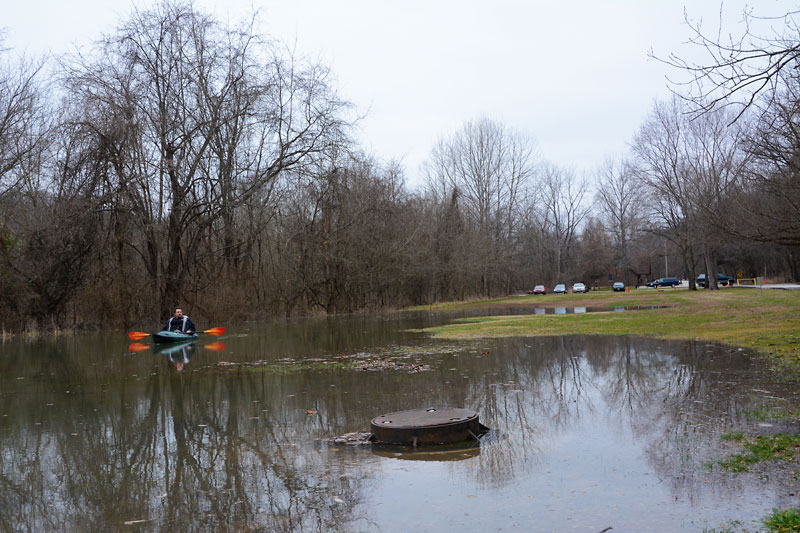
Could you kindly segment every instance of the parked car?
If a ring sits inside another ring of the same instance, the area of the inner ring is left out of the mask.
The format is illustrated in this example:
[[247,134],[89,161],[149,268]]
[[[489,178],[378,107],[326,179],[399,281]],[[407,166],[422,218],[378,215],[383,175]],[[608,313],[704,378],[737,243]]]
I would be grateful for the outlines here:
[[587,289],[584,283],[579,282],[572,285],[572,292],[575,293],[586,293]]
[[[717,278],[718,285],[725,286],[731,285],[735,282],[735,278],[718,273]],[[701,287],[707,287],[706,274],[701,274],[697,276],[696,281],[697,285]]]
[[558,284],[554,286],[553,293],[555,294],[567,294],[567,289],[565,284]]
[[648,283],[647,284],[648,287],[664,287],[675,286],[680,285],[680,280],[675,277],[665,277],[663,278],[659,278],[655,280]]
[[625,291],[625,287],[624,283],[620,282],[614,282],[612,286],[612,290],[615,291]]
[[544,285],[536,285],[533,290],[533,294],[541,294],[545,295],[547,294],[546,289]]

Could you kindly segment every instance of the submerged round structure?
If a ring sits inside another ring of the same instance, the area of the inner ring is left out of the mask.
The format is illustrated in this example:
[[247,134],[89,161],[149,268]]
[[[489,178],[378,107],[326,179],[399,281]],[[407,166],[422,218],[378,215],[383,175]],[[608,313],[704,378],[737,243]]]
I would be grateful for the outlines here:
[[479,423],[477,412],[459,408],[428,408],[415,410],[402,411],[381,415],[373,419],[371,423],[371,428],[374,440],[380,443],[420,445],[425,444],[448,444],[473,440],[478,441],[480,436],[489,429]]

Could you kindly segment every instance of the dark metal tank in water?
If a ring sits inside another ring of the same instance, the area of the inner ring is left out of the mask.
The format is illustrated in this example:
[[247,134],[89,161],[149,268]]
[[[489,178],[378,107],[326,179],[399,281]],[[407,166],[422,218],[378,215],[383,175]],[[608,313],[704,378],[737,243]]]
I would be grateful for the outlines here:
[[471,410],[456,408],[429,408],[417,410],[400,411],[379,416],[372,420],[371,425],[374,440],[381,443],[418,445],[427,444],[446,444],[477,440],[488,429],[479,422],[477,413]]

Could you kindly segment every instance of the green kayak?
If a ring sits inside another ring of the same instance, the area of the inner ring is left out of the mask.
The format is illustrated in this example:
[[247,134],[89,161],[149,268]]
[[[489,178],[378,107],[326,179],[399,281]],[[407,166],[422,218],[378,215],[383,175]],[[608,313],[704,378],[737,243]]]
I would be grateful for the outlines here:
[[158,344],[167,343],[174,343],[185,342],[194,340],[199,336],[196,334],[189,334],[171,331],[160,331],[160,332],[152,334],[153,341]]

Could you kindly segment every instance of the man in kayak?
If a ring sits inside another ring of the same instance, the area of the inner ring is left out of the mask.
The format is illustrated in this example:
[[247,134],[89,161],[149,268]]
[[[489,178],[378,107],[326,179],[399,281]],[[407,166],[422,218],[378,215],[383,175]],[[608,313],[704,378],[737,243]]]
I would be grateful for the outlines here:
[[188,316],[184,315],[181,307],[176,307],[174,311],[174,316],[169,319],[164,328],[165,331],[175,331],[193,335],[195,331],[195,326]]

